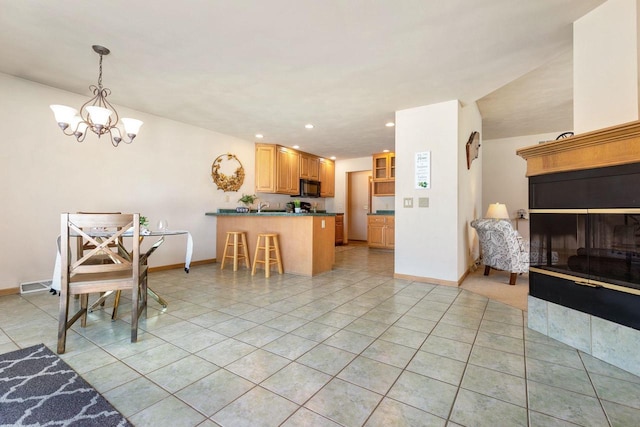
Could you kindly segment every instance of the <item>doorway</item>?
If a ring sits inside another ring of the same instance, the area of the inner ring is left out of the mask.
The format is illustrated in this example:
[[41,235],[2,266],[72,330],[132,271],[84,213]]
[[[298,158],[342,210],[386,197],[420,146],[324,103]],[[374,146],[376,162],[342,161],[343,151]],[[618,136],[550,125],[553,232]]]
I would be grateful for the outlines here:
[[372,172],[370,170],[366,171],[347,172],[347,192],[346,196],[347,200],[346,207],[347,241],[367,241],[367,215],[371,210],[371,180]]

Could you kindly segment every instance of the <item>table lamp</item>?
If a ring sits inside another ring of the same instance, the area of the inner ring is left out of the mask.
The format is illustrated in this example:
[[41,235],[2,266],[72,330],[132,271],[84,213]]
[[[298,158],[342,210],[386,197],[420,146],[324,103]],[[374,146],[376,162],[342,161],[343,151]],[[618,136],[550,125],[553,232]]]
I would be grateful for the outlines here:
[[493,203],[495,204],[490,204],[485,215],[485,218],[494,219],[510,219],[509,216],[508,211],[505,204],[497,203]]

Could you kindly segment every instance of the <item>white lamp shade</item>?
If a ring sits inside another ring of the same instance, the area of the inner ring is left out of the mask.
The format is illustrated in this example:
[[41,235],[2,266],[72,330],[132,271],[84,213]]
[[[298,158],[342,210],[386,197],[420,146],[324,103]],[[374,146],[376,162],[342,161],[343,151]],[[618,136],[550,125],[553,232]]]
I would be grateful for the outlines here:
[[485,218],[498,219],[509,219],[508,211],[505,204],[497,203],[493,203],[495,204],[490,204],[488,209],[485,215]]
[[122,118],[121,121],[124,127],[126,135],[127,134],[137,135],[141,126],[142,126],[143,122],[139,120],[131,118]]
[[111,111],[105,108],[94,106],[85,107],[89,113],[90,121],[97,125],[102,125],[102,126],[106,125],[109,120],[109,118],[112,113]]
[[78,115],[78,111],[74,108],[62,105],[50,105],[50,107],[54,113],[55,119],[57,123],[62,123],[71,124],[73,117]]

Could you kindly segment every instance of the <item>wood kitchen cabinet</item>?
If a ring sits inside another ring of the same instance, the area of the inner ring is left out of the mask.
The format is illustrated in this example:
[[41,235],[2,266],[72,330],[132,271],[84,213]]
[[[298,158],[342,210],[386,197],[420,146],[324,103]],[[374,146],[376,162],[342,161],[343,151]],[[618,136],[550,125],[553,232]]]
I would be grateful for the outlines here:
[[299,181],[300,173],[300,154],[295,150],[280,146],[278,146],[276,154],[276,193],[281,194],[298,195],[300,191],[300,185]]
[[373,187],[373,196],[390,196],[395,195],[395,153],[387,152],[389,153],[378,153],[373,155],[372,175]]
[[302,152],[300,152],[300,178],[312,180],[319,181],[320,158],[314,155]]
[[296,195],[300,194],[300,178],[321,181],[321,197],[335,197],[335,164],[333,160],[321,158],[312,154],[300,152],[296,150],[275,144],[255,143],[255,191],[265,193]]
[[395,220],[394,216],[380,215],[368,215],[368,246],[374,248],[393,249],[395,246]]
[[319,160],[319,180],[321,183],[320,189],[320,193],[321,197],[335,197],[335,164],[333,160],[321,158]]
[[344,241],[344,214],[342,213],[336,213],[335,220],[335,244],[336,246],[343,245]]
[[282,146],[270,144],[256,144],[255,187],[256,192],[296,195],[299,194],[300,162],[300,153],[295,150],[287,148]]

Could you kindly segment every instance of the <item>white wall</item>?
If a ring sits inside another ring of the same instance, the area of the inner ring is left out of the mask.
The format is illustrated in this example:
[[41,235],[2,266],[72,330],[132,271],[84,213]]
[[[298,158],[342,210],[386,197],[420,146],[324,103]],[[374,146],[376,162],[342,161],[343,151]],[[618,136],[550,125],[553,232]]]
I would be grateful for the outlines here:
[[[1,234],[0,249],[0,289],[15,288],[22,282],[49,279],[52,275],[61,212],[90,211],[138,212],[150,218],[152,229],[160,218],[167,218],[170,228],[190,230],[194,239],[193,261],[215,258],[215,217],[205,217],[205,212],[223,208],[234,208],[240,193],[254,193],[254,144],[218,133],[117,106],[120,115],[138,118],[145,122],[138,137],[132,144],[114,148],[107,139],[90,134],[83,143],[77,143],[73,137],[64,136],[56,124],[48,105],[59,103],[79,108],[88,98],[0,73],[0,116],[4,122],[0,155],[2,209],[0,213]],[[236,154],[242,162],[246,173],[245,182],[239,193],[223,193],[211,180],[211,164],[218,155],[228,152]],[[185,236],[169,237],[150,260],[151,266],[184,263]]]
[[[396,112],[396,193],[395,206],[396,225],[395,274],[431,278],[452,282],[458,280],[458,197],[459,131],[458,125],[460,110],[458,100],[403,110]],[[431,189],[415,189],[415,152],[431,151]],[[429,197],[429,208],[418,208],[418,197]],[[403,198],[414,198],[414,208],[403,208]]]
[[574,132],[582,133],[627,122],[638,120],[638,59],[638,0],[609,0],[574,23],[574,58]]
[[484,216],[489,204],[499,202],[506,205],[514,227],[516,227],[525,240],[529,240],[529,220],[515,222],[517,210],[522,209],[528,210],[528,180],[526,176],[526,160],[516,155],[516,150],[545,141],[555,140],[557,136],[565,131],[556,131],[558,132],[499,139],[484,140],[480,149],[481,153],[483,171],[482,180],[482,208],[476,217],[480,218]]
[[458,202],[458,235],[457,239],[459,246],[457,250],[458,256],[458,278],[462,277],[479,256],[479,249],[477,243],[477,234],[470,224],[474,219],[478,218],[478,213],[482,210],[483,175],[484,166],[482,152],[478,153],[478,158],[471,162],[471,167],[467,169],[466,144],[473,131],[480,131],[480,144],[483,145],[482,132],[482,118],[476,104],[472,103],[462,108],[460,112],[458,147]]

